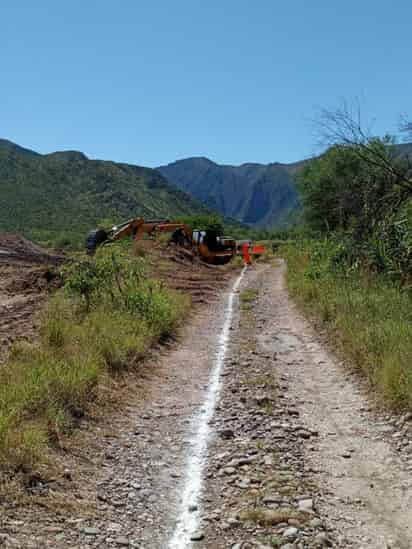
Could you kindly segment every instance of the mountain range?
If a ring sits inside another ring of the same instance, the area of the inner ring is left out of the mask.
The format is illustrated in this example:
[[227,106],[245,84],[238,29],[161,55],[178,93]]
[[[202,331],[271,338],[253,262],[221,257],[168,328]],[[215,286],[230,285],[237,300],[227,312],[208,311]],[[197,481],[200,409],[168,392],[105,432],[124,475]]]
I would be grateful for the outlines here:
[[[216,211],[228,218],[253,227],[265,228],[286,226],[299,214],[299,204],[293,177],[306,161],[289,164],[274,163],[268,164],[247,163],[239,166],[220,165],[204,157],[188,158],[154,169],[123,163],[90,159],[79,151],[65,151],[42,155],[0,138],[0,231],[19,232],[43,243],[77,239],[79,243],[88,231],[99,224],[111,224],[134,216],[176,218],[183,216],[200,215]],[[401,144],[394,147],[395,153],[412,158],[412,144]]]
[[[265,228],[280,228],[288,225],[298,216],[299,204],[294,179],[296,172],[305,165],[308,160],[288,164],[276,163],[265,164],[247,163],[238,166],[224,165],[218,164],[204,157],[194,157],[176,161],[170,164],[157,168],[168,180],[172,184],[196,198],[210,208],[218,211],[223,215],[234,219],[248,225]],[[396,155],[412,158],[412,143],[404,143],[392,146]]]
[[71,239],[76,235],[83,240],[88,231],[101,222],[111,223],[137,216],[149,218],[160,217],[171,218],[187,215],[208,213],[205,206],[179,189],[172,187],[157,170],[128,164],[88,159],[82,152],[66,151],[42,155],[19,146],[9,141],[0,139],[0,231],[19,232],[40,241],[55,243],[60,240]]
[[281,227],[287,225],[291,217],[298,207],[298,198],[293,179],[295,173],[303,163],[285,164],[275,163],[267,164],[247,163],[239,166],[221,165],[203,157],[195,157],[176,161],[156,169],[166,177],[169,182],[199,200],[211,209],[216,210],[224,216],[233,218],[243,223],[258,227]]

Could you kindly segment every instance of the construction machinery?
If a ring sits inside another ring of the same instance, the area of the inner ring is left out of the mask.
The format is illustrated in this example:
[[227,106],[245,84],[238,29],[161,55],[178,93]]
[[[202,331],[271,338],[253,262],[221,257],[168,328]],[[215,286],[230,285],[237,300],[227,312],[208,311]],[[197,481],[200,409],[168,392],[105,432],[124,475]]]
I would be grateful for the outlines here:
[[192,245],[202,260],[210,264],[221,265],[228,263],[236,254],[236,242],[233,238],[219,235],[217,231],[210,229],[203,230],[194,230],[191,234]]
[[151,220],[146,220],[142,218],[135,218],[125,222],[108,230],[102,229],[97,229],[90,232],[86,240],[86,247],[88,255],[93,255],[99,246],[114,242],[127,237],[131,237],[135,240],[141,239],[145,234],[153,237],[157,234],[164,232],[172,232],[169,242],[190,250],[193,254],[198,256],[205,262],[216,265],[222,265],[227,263],[236,255],[236,242],[233,238],[221,236],[215,231],[210,229],[198,230],[193,230],[187,225],[179,221],[172,221],[163,219]]

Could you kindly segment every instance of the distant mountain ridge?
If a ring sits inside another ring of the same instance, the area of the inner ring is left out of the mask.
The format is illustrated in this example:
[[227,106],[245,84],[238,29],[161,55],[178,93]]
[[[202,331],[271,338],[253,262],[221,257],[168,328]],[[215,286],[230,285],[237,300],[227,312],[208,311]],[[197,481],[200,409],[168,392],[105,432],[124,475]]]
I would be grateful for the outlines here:
[[281,227],[287,225],[292,215],[298,208],[298,198],[293,179],[293,175],[302,163],[288,164],[272,163],[267,165],[255,163],[246,163],[239,166],[220,165],[204,157],[194,157],[177,161],[157,169],[172,184],[196,198],[209,207],[216,210],[225,216],[230,217],[249,225],[260,227]]
[[[90,159],[80,151],[61,151],[43,155],[4,139],[0,139],[0,231],[19,232],[41,241],[64,239],[73,235],[83,238],[87,231],[102,222],[114,222],[136,216],[175,218],[181,216],[203,214],[215,209],[226,217],[257,227],[285,227],[300,209],[294,182],[294,175],[308,160],[289,164],[273,163],[269,164],[247,163],[240,166],[220,165],[204,157],[198,157],[179,160],[156,170],[124,163]],[[412,144],[406,143],[394,146],[401,156],[412,156]]]
[[0,231],[19,232],[36,239],[55,241],[76,234],[80,238],[102,221],[115,222],[136,216],[151,217],[171,217],[207,213],[207,209],[196,200],[182,191],[171,186],[161,174],[155,170],[123,163],[89,159],[83,153],[76,151],[63,151],[42,155],[0,138]]
[[[278,228],[285,227],[295,219],[299,209],[299,202],[294,180],[295,175],[310,159],[288,164],[276,163],[263,164],[253,163],[246,163],[239,166],[225,165],[218,164],[205,157],[190,157],[156,168],[172,184],[196,198],[209,207],[218,211],[223,215],[252,226],[266,228]],[[404,157],[408,156],[412,159],[412,143],[404,143],[393,146],[396,153]]]

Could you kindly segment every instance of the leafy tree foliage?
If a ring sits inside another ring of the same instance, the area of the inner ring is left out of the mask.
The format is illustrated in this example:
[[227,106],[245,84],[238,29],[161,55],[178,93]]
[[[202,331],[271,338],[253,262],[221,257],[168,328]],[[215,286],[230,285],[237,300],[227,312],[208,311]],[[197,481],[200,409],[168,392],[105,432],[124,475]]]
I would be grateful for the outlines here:
[[412,275],[412,182],[409,178],[409,168],[408,159],[400,157],[389,138],[381,139],[373,138],[364,143],[345,143],[333,146],[322,156],[309,163],[298,175],[297,179],[304,210],[304,219],[309,229],[317,234],[338,235],[342,242],[346,242],[347,252],[342,255],[352,262],[361,262],[376,270],[385,271],[397,277],[404,283],[410,283]]

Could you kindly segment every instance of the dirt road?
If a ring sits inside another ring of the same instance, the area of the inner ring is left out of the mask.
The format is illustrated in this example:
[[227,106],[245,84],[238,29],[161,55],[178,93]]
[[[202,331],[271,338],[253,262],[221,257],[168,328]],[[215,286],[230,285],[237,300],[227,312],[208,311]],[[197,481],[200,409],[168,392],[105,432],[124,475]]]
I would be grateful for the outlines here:
[[394,418],[374,412],[361,384],[322,345],[319,338],[290,301],[284,286],[284,263],[259,265],[248,270],[240,281],[234,274],[228,289],[202,308],[170,349],[159,349],[124,393],[124,404],[109,421],[84,422],[81,434],[59,454],[60,466],[51,474],[41,470],[28,485],[26,494],[3,500],[0,540],[6,547],[38,548],[91,548],[134,547],[143,549],[191,547],[204,549],[270,547],[299,548],[327,547],[382,549],[412,547],[412,426],[409,416]]

